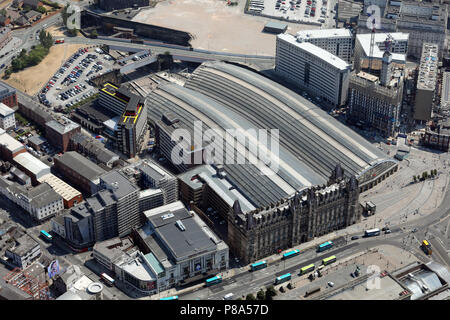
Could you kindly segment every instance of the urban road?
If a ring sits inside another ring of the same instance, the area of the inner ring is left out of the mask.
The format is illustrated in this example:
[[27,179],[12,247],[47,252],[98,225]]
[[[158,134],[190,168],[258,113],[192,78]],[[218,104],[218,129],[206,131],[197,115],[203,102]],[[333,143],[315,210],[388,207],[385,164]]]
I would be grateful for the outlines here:
[[[318,266],[323,258],[333,255],[339,260],[381,245],[392,245],[409,251],[423,262],[427,262],[431,259],[426,257],[418,248],[423,239],[429,238],[433,248],[432,259],[444,265],[450,266],[450,258],[447,250],[450,219],[447,215],[450,211],[450,190],[447,190],[444,198],[439,207],[432,213],[422,218],[407,222],[391,227],[392,233],[371,238],[363,238],[349,244],[347,239],[356,234],[348,234],[341,247],[318,254],[312,249],[303,251],[299,256],[270,265],[265,269],[254,272],[249,272],[249,267],[240,268],[237,274],[225,280],[219,284],[208,288],[204,287],[196,289],[178,295],[181,300],[202,299],[221,299],[225,295],[231,292],[237,297],[244,296],[249,293],[255,292],[261,288],[273,284],[276,277],[286,273],[291,273],[293,278],[297,277],[301,267],[314,263]],[[436,226],[445,225],[445,232],[436,231]]]

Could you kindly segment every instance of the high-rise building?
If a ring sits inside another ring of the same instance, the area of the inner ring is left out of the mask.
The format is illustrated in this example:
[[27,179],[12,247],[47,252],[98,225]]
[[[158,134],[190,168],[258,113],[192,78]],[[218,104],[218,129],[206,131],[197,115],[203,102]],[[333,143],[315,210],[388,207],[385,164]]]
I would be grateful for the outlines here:
[[338,29],[320,29],[299,31],[296,35],[298,41],[305,42],[309,42],[327,51],[340,58],[348,63],[351,63],[352,51],[352,35],[351,30],[343,28]]
[[347,97],[349,77],[351,67],[347,62],[325,50],[309,42],[300,42],[294,36],[287,34],[277,35],[276,58],[275,72],[279,75],[295,85],[336,106],[345,104]]
[[417,83],[416,96],[414,110],[414,120],[427,121],[431,119],[432,112],[435,99],[436,91],[438,64],[439,60],[438,55],[438,45],[431,43],[424,43],[417,77]]
[[120,116],[118,121],[114,135],[115,136],[117,149],[130,158],[134,158],[140,149],[139,144],[141,141],[147,127],[147,110],[143,99],[129,91],[123,86],[119,88],[110,83],[106,83],[100,91],[99,103],[103,108],[107,109]]

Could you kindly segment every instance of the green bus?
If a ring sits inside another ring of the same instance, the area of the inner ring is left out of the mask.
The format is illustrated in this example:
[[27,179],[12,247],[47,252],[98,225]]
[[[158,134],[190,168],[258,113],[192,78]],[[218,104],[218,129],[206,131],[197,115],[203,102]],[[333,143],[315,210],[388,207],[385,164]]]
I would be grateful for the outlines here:
[[336,262],[336,256],[333,255],[333,256],[328,257],[322,260],[323,265],[326,265]]
[[301,268],[300,271],[300,275],[302,275],[312,271],[315,269],[315,265],[313,264],[311,264]]

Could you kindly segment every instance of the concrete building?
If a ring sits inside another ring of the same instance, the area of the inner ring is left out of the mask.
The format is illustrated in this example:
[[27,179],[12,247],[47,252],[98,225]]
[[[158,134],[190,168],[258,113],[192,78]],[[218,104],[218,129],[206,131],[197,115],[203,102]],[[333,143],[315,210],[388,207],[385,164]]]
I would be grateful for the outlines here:
[[132,238],[137,249],[129,239],[114,239],[96,244],[94,248],[94,258],[101,264],[113,273],[119,279],[145,294],[153,294],[168,289],[177,285],[184,284],[214,275],[228,268],[229,254],[227,245],[210,230],[199,217],[185,208],[181,202],[177,202],[150,210],[145,212],[148,221],[143,227],[133,231]]
[[[442,56],[443,50],[446,46],[446,36],[448,32],[447,26],[448,22],[448,4],[440,4],[435,2],[413,1],[401,0],[403,1],[384,1],[384,7],[382,7],[380,23],[385,32],[401,32],[409,34],[408,49],[407,54],[416,58],[420,57],[422,49],[424,43],[437,43],[440,55]],[[367,29],[367,23],[368,17],[365,9],[360,15],[358,21],[358,32],[368,33],[372,30]],[[366,2],[365,8],[372,3]]]
[[406,57],[408,50],[409,35],[406,33],[375,33],[375,37],[374,39],[375,43],[372,54],[370,48],[371,34],[357,34],[356,36],[354,52],[354,68],[357,73],[360,71],[367,71],[369,64],[369,62],[372,58],[372,64],[371,73],[379,75],[382,65],[383,56],[387,49],[392,55],[392,64],[402,66],[406,65]]
[[89,195],[95,194],[98,190],[100,181],[99,177],[106,172],[106,171],[91,161],[75,151],[68,152],[65,152],[63,155],[54,157],[54,168],[69,182],[85,193]]
[[145,161],[138,165],[137,168],[141,175],[140,181],[143,189],[151,188],[153,189],[158,188],[162,190],[164,202],[166,204],[174,202],[178,200],[178,179],[173,175],[155,163],[153,162]]
[[348,120],[360,127],[375,129],[386,137],[394,136],[399,122],[399,117],[402,104],[403,92],[403,74],[401,70],[396,70],[389,78],[387,85],[382,85],[378,77],[362,72],[357,74],[353,73],[350,78],[349,93],[349,108],[347,112]]
[[2,160],[8,161],[12,162],[13,158],[22,153],[27,153],[27,151],[23,144],[13,138],[7,133],[2,129],[0,129],[0,155]]
[[435,101],[436,101],[436,91],[438,67],[439,58],[438,57],[438,44],[424,43],[419,67],[417,79],[416,98],[414,108],[414,120],[425,121],[431,120],[432,113]]
[[18,103],[17,98],[16,89],[8,85],[1,81],[0,86],[0,102],[12,108],[17,106]]
[[297,40],[294,36],[287,34],[277,35],[276,58],[275,69],[276,73],[297,86],[315,95],[336,106],[342,105],[346,103],[348,90],[349,77],[351,66],[345,61],[325,50],[309,42],[299,42],[301,38]]
[[12,263],[21,269],[24,269],[31,265],[33,262],[41,256],[41,251],[39,243],[37,242],[27,234],[25,234],[15,240],[15,246],[6,250],[5,255],[7,258],[11,259]]
[[61,120],[51,120],[45,124],[45,129],[46,137],[49,143],[53,145],[57,150],[65,152],[69,149],[69,144],[71,137],[76,134],[81,132],[81,128],[79,125],[65,117],[61,117]]
[[100,91],[99,104],[104,108],[111,111],[120,116],[120,117],[116,125],[114,123],[112,131],[117,132],[112,135],[117,138],[116,146],[121,152],[130,158],[134,158],[140,149],[139,144],[141,142],[147,126],[147,111],[146,106],[142,98],[134,94],[122,86],[119,88],[110,83],[106,83]]
[[19,184],[12,183],[1,177],[0,180],[0,193],[22,208],[27,212],[28,212],[33,219],[40,222],[48,219],[56,215],[64,209],[63,201],[62,197],[53,190],[49,185],[45,183],[32,188],[27,188]]
[[54,175],[50,173],[45,175],[37,179],[39,183],[48,183],[56,193],[57,193],[63,198],[64,208],[70,208],[79,203],[83,200],[82,194],[76,189]]
[[422,145],[426,146],[426,147],[448,152],[450,145],[450,120],[447,120],[435,123],[433,121],[431,125],[425,127],[425,133],[421,134],[419,142]]
[[[40,127],[40,128],[45,130],[45,124],[48,122],[53,120],[52,116],[47,112],[45,111],[45,107],[37,101],[31,99],[23,95],[22,94],[18,100],[15,97],[16,94],[14,90],[14,95],[11,95],[11,100],[16,99],[15,101],[16,106],[18,104],[19,109],[19,113],[26,117],[28,119],[32,121]],[[4,102],[4,103],[11,107],[11,106]]]
[[129,8],[145,7],[150,5],[150,0],[98,0],[98,5],[101,9],[106,11],[110,11]]
[[350,64],[351,64],[352,50],[352,32],[348,29],[342,28],[340,29],[326,29],[304,30],[297,32],[296,37],[298,42],[308,42],[313,44],[323,49],[340,58]]
[[1,128],[7,131],[10,129],[14,129],[16,125],[15,118],[15,114],[14,110],[2,103],[0,103],[0,128]]
[[450,72],[444,72],[442,76],[442,87],[441,94],[440,107],[440,111],[449,112],[450,110]]
[[288,198],[283,199],[272,205],[246,212],[242,210],[239,201],[236,201],[228,216],[228,237],[227,243],[235,255],[241,259],[245,264],[256,261],[270,255],[297,245],[336,230],[347,227],[361,220],[361,209],[359,203],[359,191],[357,180],[353,178],[347,180],[343,178],[342,168],[338,165],[327,186],[319,187],[313,187],[303,190]]

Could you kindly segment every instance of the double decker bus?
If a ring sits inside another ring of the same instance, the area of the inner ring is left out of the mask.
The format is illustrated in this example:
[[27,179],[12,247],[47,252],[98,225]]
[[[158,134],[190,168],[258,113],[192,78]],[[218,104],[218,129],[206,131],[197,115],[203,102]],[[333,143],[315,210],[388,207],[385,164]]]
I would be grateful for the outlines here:
[[48,241],[52,241],[52,236],[44,230],[42,230],[41,229],[40,234],[44,239]]
[[178,296],[176,295],[174,296],[167,297],[163,298],[158,299],[160,300],[178,300]]
[[114,281],[116,281],[105,273],[103,273],[102,272],[101,277],[107,285],[112,286],[114,285]]
[[267,267],[267,263],[264,259],[264,261],[256,262],[258,263],[251,264],[251,271],[256,271]]
[[208,286],[209,286],[223,282],[222,281],[222,277],[219,275],[216,276],[208,279],[207,279],[205,283],[207,287]]
[[374,229],[372,229],[366,230],[364,236],[367,237],[376,236],[380,235],[380,229],[376,228]]
[[312,271],[315,269],[315,265],[313,264],[311,264],[301,268],[300,271],[300,275],[302,275]]
[[423,240],[421,247],[422,249],[425,253],[425,254],[430,255],[432,254],[432,250],[431,245],[427,240]]
[[291,279],[291,275],[290,273],[286,273],[286,274],[280,276],[275,279],[275,284],[279,284],[290,280]]
[[318,252],[321,252],[329,249],[332,248],[333,244],[333,242],[331,241],[327,241],[327,242],[320,244],[317,249]]
[[333,255],[333,256],[328,257],[322,260],[323,265],[326,265],[336,262],[336,256]]
[[294,250],[293,250],[283,254],[283,259],[287,259],[291,258],[300,254],[300,251],[296,249]]

